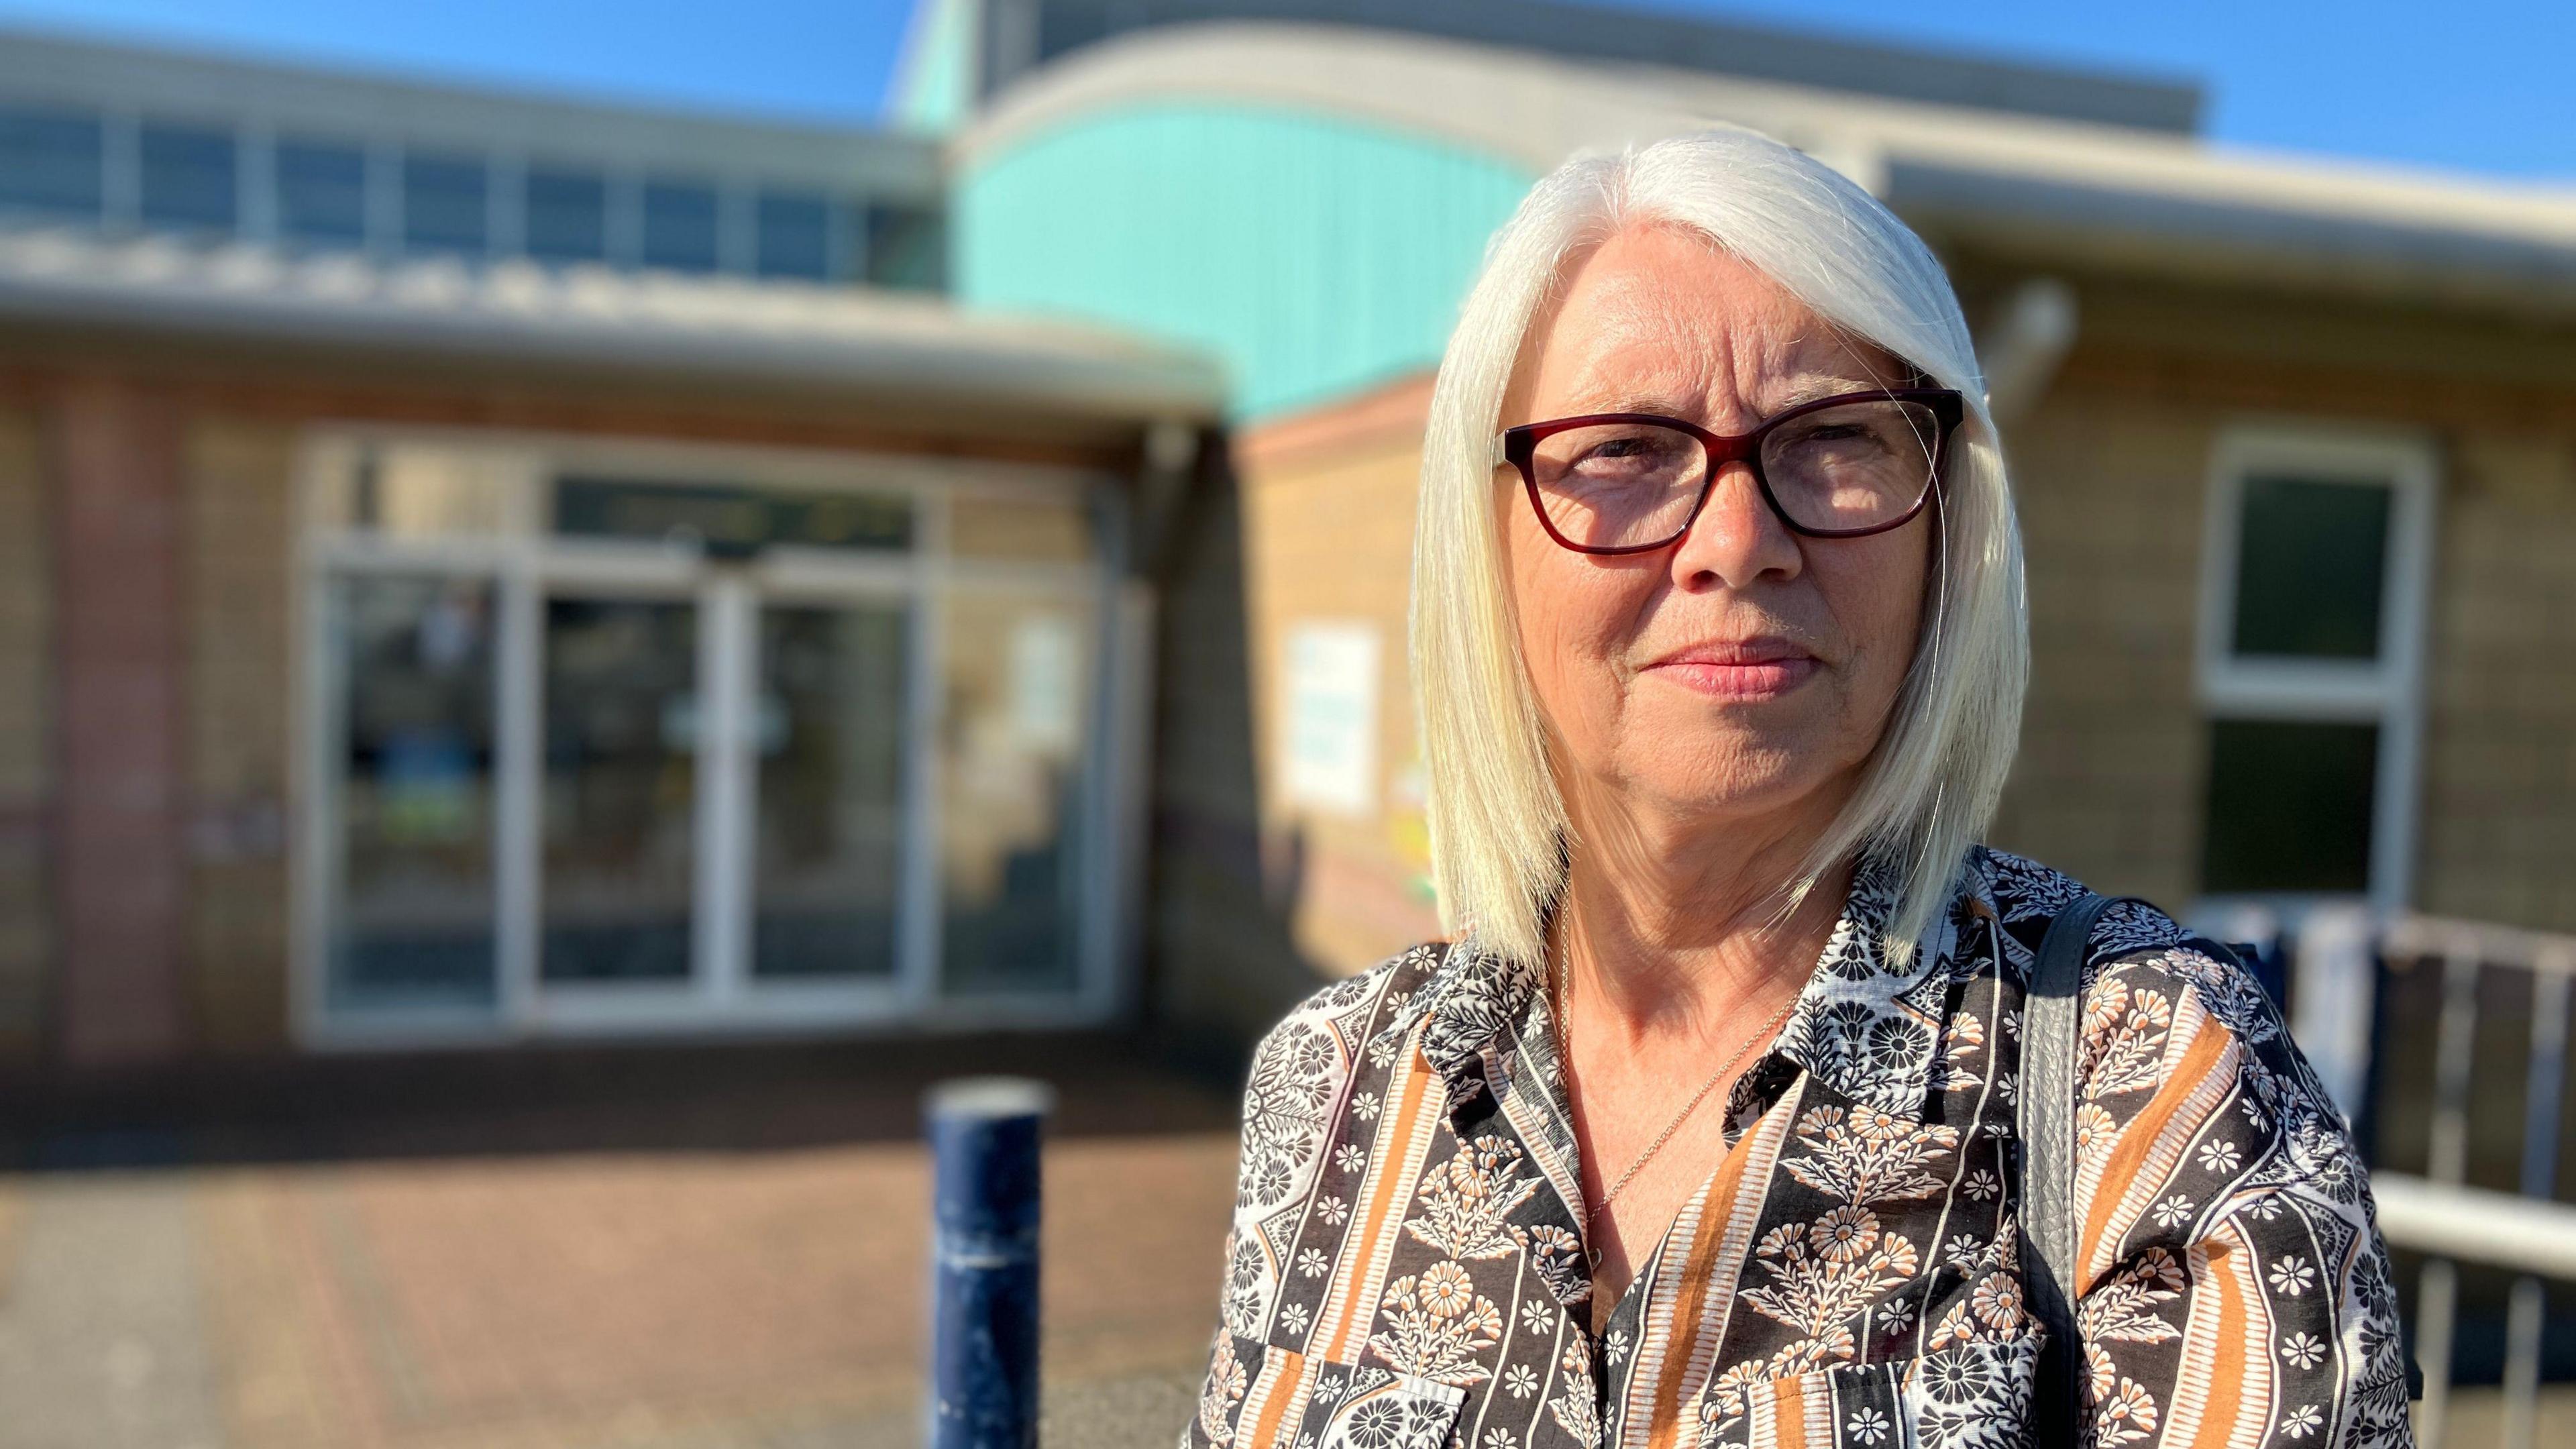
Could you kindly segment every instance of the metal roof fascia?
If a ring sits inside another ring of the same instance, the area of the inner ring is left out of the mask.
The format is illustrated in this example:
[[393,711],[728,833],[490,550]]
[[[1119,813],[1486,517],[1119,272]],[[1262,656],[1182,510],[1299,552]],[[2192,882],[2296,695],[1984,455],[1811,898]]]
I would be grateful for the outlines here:
[[1226,395],[1217,363],[1180,350],[1125,343],[1085,348],[1071,334],[1061,340],[998,336],[996,325],[955,319],[943,327],[891,326],[839,337],[761,335],[745,329],[671,327],[550,312],[508,317],[470,305],[443,309],[166,282],[140,284],[111,278],[33,274],[0,261],[0,317],[75,326],[108,326],[139,332],[413,353],[626,372],[728,377],[863,389],[898,397],[951,397],[978,392],[1089,417],[1209,421],[1221,416]]
[[2304,290],[2346,290],[2395,299],[2418,297],[2474,306],[2505,306],[2576,312],[2576,243],[2444,225],[2324,214],[2219,197],[2199,197],[1994,170],[1900,156],[1887,160],[1885,200],[1912,224],[2013,249],[2195,276],[2289,284]]

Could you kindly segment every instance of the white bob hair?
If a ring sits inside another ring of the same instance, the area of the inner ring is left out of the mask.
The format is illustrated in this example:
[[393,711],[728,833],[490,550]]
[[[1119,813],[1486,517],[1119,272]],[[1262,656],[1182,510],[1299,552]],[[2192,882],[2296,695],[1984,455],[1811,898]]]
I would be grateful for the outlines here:
[[1966,852],[1989,824],[2015,751],[2029,663],[2021,551],[2003,459],[1968,329],[1944,270],[1922,240],[1867,191],[1812,157],[1758,132],[1728,127],[1664,140],[1617,155],[1578,156],[1538,182],[1493,240],[1438,371],[1425,434],[1412,578],[1410,648],[1428,776],[1428,823],[1444,928],[1510,959],[1544,961],[1544,923],[1562,887],[1573,848],[1567,809],[1549,770],[1544,726],[1518,642],[1498,547],[1496,478],[1500,409],[1530,328],[1577,256],[1625,229],[1658,224],[1695,233],[1763,273],[1848,337],[1874,344],[1967,400],[1932,516],[1941,536],[1912,662],[1856,792],[1781,892],[1782,917],[1832,871],[1865,861],[1887,869],[1895,897],[1881,949],[1902,963],[1944,913]]

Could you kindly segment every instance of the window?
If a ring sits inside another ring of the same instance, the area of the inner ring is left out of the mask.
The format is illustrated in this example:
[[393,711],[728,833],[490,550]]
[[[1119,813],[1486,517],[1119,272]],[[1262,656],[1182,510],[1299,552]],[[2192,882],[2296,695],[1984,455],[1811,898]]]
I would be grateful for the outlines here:
[[2238,429],[2221,439],[2213,471],[2200,652],[2201,693],[2209,721],[2201,877],[2204,894],[2265,896],[2362,895],[2388,906],[2404,902],[2410,870],[2421,638],[2433,472],[2429,449],[2415,440],[2356,437],[2352,431],[2264,427]]
[[714,271],[718,262],[718,199],[712,185],[650,181],[643,187],[643,261],[645,266],[687,271]]
[[869,207],[866,280],[882,287],[937,291],[945,287],[946,241],[944,219],[935,207],[876,204]]
[[1001,995],[1071,989],[1079,972],[1077,916],[1083,879],[1083,772],[1088,753],[1094,621],[1080,600],[959,589],[946,601],[943,720],[950,742],[940,762],[943,871],[942,982],[955,995]]
[[483,162],[472,157],[406,156],[403,166],[403,232],[406,249],[417,251],[452,251],[481,256],[487,249],[487,173]]
[[567,476],[555,484],[555,531],[570,536],[687,543],[716,558],[750,558],[775,545],[839,549],[904,551],[914,546],[912,500],[900,493],[752,489],[730,485]]
[[333,623],[324,670],[335,686],[328,715],[331,847],[336,903],[325,940],[324,1001],[338,1009],[488,1007],[495,998],[495,872],[492,851],[495,595],[488,578],[389,570],[329,579],[325,611]]
[[148,226],[198,231],[229,232],[235,228],[238,193],[236,141],[230,132],[147,122],[139,128],[140,215]]
[[762,192],[756,202],[757,235],[756,271],[760,275],[826,280],[833,276],[831,204],[822,196],[793,193]]
[[96,222],[102,209],[104,144],[103,124],[98,116],[45,110],[0,109],[0,208],[69,217]]
[[607,245],[607,185],[600,173],[561,169],[531,168],[526,181],[526,251],[532,258],[561,262],[596,261],[605,258]]
[[358,147],[320,142],[282,140],[276,145],[275,158],[279,230],[287,241],[354,246],[364,241],[366,230],[366,157]]

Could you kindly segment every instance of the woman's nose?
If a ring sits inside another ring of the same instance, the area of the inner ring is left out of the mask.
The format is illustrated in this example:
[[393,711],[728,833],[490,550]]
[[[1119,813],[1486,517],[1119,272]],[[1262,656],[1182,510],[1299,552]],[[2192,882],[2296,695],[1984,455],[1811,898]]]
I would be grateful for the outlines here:
[[1739,461],[1723,466],[1714,480],[1704,505],[1676,547],[1673,559],[1674,581],[1684,587],[1705,587],[1714,582],[1740,590],[1766,574],[1794,578],[1804,562],[1797,538],[1769,506],[1749,465]]

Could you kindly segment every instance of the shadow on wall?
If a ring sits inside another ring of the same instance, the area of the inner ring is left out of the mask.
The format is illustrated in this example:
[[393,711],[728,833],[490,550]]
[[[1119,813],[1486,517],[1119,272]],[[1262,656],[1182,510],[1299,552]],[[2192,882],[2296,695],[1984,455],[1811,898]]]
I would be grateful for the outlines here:
[[1288,1008],[1330,980],[1294,941],[1290,920],[1307,882],[1307,846],[1301,832],[1264,836],[1256,765],[1242,481],[1221,449],[1209,448],[1195,486],[1150,562],[1161,592],[1146,958],[1142,1008],[1155,1038],[1181,1064],[1215,1082],[1240,1084],[1251,1046]]

